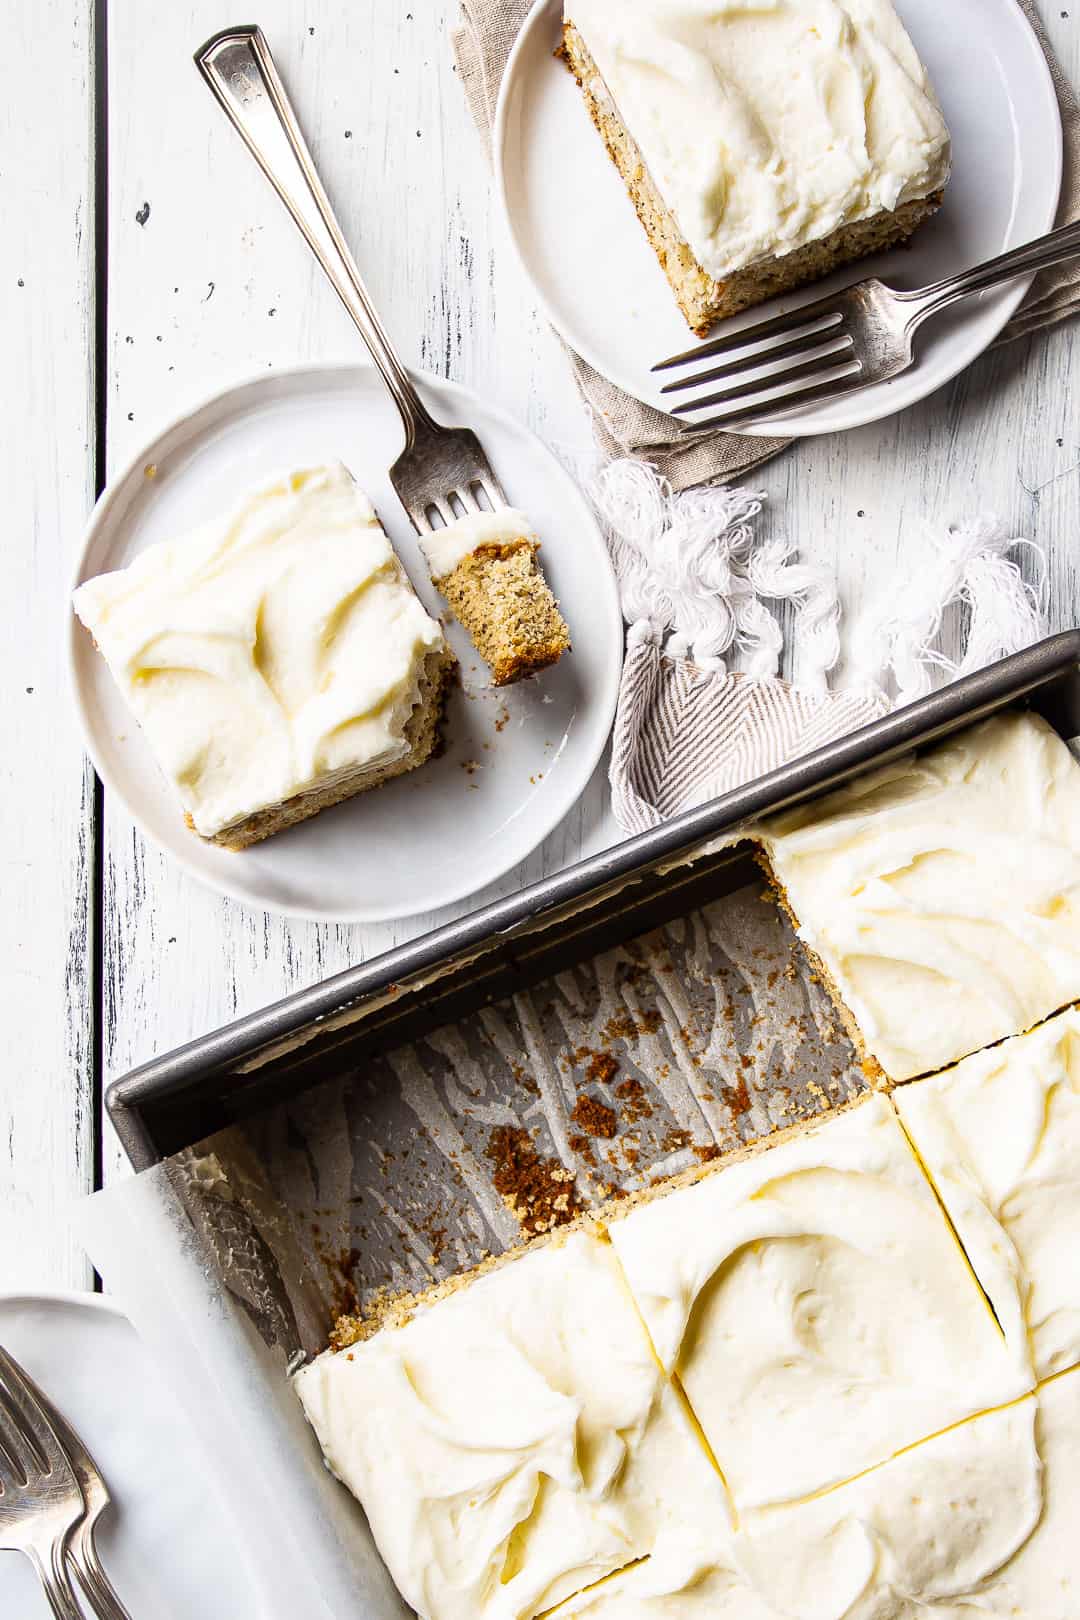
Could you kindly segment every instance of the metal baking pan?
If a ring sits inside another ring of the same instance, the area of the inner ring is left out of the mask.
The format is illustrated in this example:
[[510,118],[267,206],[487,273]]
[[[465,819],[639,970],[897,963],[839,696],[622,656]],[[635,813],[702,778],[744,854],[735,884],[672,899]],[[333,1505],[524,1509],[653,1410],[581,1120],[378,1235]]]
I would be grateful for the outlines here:
[[1044,716],[1067,742],[1080,735],[1080,630],[1051,638],[725,796],[418,939],[141,1066],[113,1083],[106,1094],[108,1112],[132,1165],[139,1171],[206,1140],[213,1134],[385,1052],[460,1020],[735,890],[747,882],[751,856],[736,836],[743,823],[816,796],[913,748],[922,747],[1008,705],[1027,704]]

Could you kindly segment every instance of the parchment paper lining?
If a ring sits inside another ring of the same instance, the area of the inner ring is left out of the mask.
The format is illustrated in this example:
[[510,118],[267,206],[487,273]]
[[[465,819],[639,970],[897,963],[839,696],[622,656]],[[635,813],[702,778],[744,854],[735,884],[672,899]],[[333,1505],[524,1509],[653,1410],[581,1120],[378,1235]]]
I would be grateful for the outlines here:
[[[415,1042],[397,1048],[217,1136],[171,1162],[170,1174],[217,1271],[265,1340],[291,1358],[323,1349],[333,1318],[344,1309],[365,1312],[388,1293],[419,1292],[547,1229],[560,1182],[565,1188],[564,1213],[588,1212],[855,1097],[867,1087],[839,1020],[799,949],[786,919],[756,878],[737,891]],[[535,1157],[541,1194],[515,1188],[511,1149]]]

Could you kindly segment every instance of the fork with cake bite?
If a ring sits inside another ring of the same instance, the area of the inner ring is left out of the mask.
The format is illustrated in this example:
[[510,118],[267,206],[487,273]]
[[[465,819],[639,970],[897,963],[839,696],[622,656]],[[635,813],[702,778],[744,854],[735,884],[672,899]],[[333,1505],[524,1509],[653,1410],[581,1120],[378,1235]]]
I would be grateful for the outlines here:
[[247,24],[218,32],[194,54],[198,69],[295,222],[358,329],[400,413],[405,432],[405,447],[388,472],[391,484],[417,532],[431,578],[490,669],[494,686],[508,685],[556,663],[570,645],[569,632],[537,558],[540,543],[525,515],[511,506],[476,434],[469,428],[444,426],[432,419],[395,350],[367,292],[320,178],[264,35],[259,27]]
[[389,473],[396,492],[419,533],[452,523],[460,510],[489,510],[510,505],[475,433],[468,429],[443,427],[432,419],[400,360],[371,301],[321,181],[265,37],[258,25],[224,29],[206,42],[194,56],[197,67],[297,225],[359,331],[401,414],[406,436],[405,449]]

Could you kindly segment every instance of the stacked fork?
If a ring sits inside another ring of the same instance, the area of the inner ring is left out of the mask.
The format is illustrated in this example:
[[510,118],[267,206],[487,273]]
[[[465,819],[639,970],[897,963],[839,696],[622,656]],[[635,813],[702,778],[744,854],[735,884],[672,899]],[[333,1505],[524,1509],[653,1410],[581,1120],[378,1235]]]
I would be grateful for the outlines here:
[[[711,414],[686,422],[688,432],[741,429],[773,422],[782,429],[784,413],[811,404],[823,404],[847,393],[897,378],[916,363],[914,337],[923,323],[959,300],[1080,257],[1080,223],[1073,223],[959,275],[915,291],[897,291],[872,278],[789,311],[723,335],[656,364],[653,372],[679,371],[683,374],[660,389],[665,397],[714,383],[718,386],[706,394],[673,404],[672,413],[685,418],[707,409]],[[715,362],[702,371],[695,369],[703,362]]]
[[68,1569],[74,1570],[89,1611],[100,1620],[131,1620],[101,1565],[94,1542],[95,1528],[110,1499],[103,1477],[76,1433],[19,1364],[0,1346],[0,1550],[21,1550],[33,1564],[56,1620],[83,1620],[84,1611],[76,1597]]

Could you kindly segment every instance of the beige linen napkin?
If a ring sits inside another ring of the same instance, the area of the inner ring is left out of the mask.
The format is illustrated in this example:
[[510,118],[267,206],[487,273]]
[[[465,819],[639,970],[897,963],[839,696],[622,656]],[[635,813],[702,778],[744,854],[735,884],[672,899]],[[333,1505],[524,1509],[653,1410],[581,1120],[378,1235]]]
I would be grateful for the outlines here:
[[[648,458],[677,491],[716,479],[726,480],[752,470],[791,442],[783,437],[762,439],[721,432],[689,439],[675,430],[671,418],[639,402],[610,383],[570,351],[580,391],[590,409],[599,445],[608,456],[632,454]],[[514,41],[530,8],[530,0],[461,0],[460,24],[452,32],[453,49],[468,104],[490,157],[492,128],[500,81]],[[1080,261],[1042,274],[1000,341],[1009,341],[1061,320],[1080,308]],[[1059,223],[1080,218],[1080,108],[1050,49],[1034,0],[1017,0],[1035,29],[1045,50],[1059,99],[1065,134],[1065,170]]]

